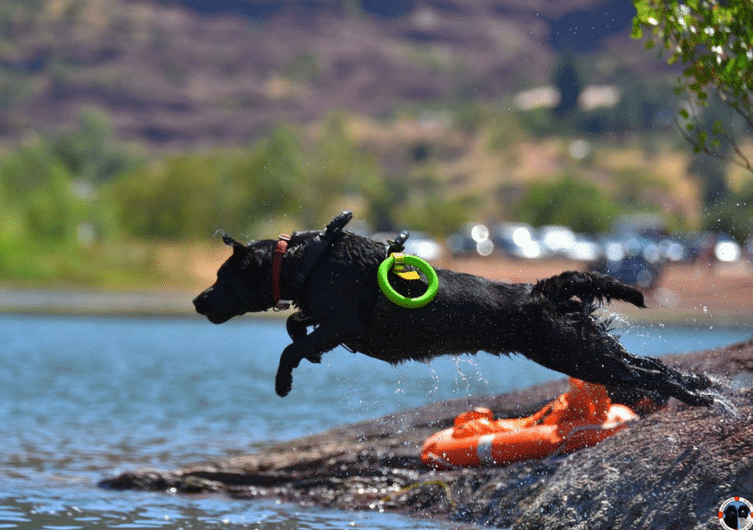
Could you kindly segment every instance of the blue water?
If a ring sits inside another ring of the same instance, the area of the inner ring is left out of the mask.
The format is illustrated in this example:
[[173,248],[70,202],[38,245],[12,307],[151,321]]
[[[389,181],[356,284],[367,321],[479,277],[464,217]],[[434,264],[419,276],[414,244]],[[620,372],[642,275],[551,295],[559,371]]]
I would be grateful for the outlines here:
[[[326,355],[321,365],[304,364],[294,372],[294,389],[284,400],[274,394],[274,375],[279,354],[289,341],[281,321],[240,319],[218,327],[198,319],[113,319],[7,316],[0,318],[0,528],[47,528],[60,530],[83,528],[257,528],[266,530],[343,528],[392,529],[453,529],[449,523],[414,520],[386,514],[305,509],[272,501],[241,501],[215,497],[193,497],[155,493],[106,491],[95,487],[100,479],[141,467],[172,469],[197,461],[252,452],[270,442],[315,433],[336,425],[375,417],[453,397],[498,393],[561,377],[520,357],[500,359],[487,355],[440,358],[429,364],[413,363],[396,367],[339,349]],[[709,348],[749,338],[749,330],[654,327],[623,327],[623,342],[632,352],[653,355]]]

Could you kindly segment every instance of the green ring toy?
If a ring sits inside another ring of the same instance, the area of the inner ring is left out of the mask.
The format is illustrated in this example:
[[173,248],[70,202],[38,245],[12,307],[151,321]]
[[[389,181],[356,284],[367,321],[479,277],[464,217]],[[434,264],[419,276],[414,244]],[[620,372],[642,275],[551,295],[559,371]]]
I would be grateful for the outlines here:
[[394,255],[390,255],[379,265],[377,278],[379,286],[382,291],[389,300],[399,306],[407,308],[419,308],[424,306],[433,300],[437,293],[439,284],[438,277],[433,268],[424,260],[416,256],[408,255],[403,256],[404,263],[415,267],[425,275],[428,281],[428,286],[426,292],[420,296],[415,298],[410,298],[402,295],[395,290],[390,284],[388,278],[388,273],[395,263],[395,259]]

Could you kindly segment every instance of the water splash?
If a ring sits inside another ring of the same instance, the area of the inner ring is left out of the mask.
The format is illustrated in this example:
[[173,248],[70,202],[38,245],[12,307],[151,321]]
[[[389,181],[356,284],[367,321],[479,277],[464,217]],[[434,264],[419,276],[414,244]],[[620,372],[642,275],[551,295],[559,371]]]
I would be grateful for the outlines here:
[[479,387],[489,387],[489,381],[485,378],[476,357],[468,356],[458,356],[452,358],[455,370],[454,390],[459,393],[466,394],[479,393]]
[[[713,410],[719,414],[734,419],[738,419],[740,415],[738,404],[743,398],[743,391],[749,389],[751,381],[750,377],[744,382],[745,386],[742,386],[743,380],[736,376],[736,377],[729,381],[724,381],[714,378],[712,388],[707,394],[714,398]],[[749,376],[751,374],[740,374]]]

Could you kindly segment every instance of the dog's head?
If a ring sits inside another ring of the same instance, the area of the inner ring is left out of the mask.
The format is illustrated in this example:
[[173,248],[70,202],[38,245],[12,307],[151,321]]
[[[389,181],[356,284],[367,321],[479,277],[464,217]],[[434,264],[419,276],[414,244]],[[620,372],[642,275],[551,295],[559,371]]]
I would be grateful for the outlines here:
[[275,245],[273,241],[261,241],[252,243],[246,246],[225,235],[222,240],[233,249],[233,253],[218,270],[216,282],[193,300],[197,312],[207,317],[210,322],[217,324],[223,323],[234,317],[249,312],[263,311],[272,307],[268,260],[271,255],[271,245]]

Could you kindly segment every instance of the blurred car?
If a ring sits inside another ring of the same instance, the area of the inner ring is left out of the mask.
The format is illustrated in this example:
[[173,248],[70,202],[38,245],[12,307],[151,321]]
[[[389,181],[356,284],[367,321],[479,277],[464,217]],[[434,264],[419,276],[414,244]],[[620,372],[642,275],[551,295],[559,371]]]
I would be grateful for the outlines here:
[[502,223],[494,227],[492,234],[492,240],[494,244],[501,252],[514,257],[521,258],[533,259],[542,257],[543,253],[542,247],[538,240],[536,232],[532,226],[524,223]]
[[600,257],[591,263],[589,268],[615,277],[624,283],[648,290],[653,289],[657,284],[665,261],[662,257],[657,243],[636,233],[630,232],[615,234],[609,234],[601,237],[600,242],[602,249]]
[[739,243],[727,234],[719,234],[711,232],[701,232],[692,236],[691,242],[694,259],[703,260],[710,263],[714,261],[725,262],[729,263],[737,261],[742,258],[743,250]]
[[692,260],[692,253],[689,247],[685,241],[678,237],[670,236],[661,238],[661,239],[658,243],[660,256],[668,262],[677,263],[687,262]]
[[572,260],[579,261],[592,262],[598,260],[602,254],[603,250],[602,246],[592,237],[582,234],[575,234],[575,238],[573,243],[565,253],[565,257]]
[[641,254],[627,255],[622,259],[616,261],[612,261],[603,259],[593,263],[589,269],[611,275],[626,284],[631,285],[647,290],[651,290],[657,285],[662,268],[659,262],[650,262],[644,258]]
[[491,255],[494,250],[494,244],[490,238],[490,232],[487,226],[479,223],[467,223],[460,232],[452,234],[447,238],[447,247],[453,256],[463,256],[476,255],[487,256]]
[[538,231],[538,239],[541,246],[543,255],[555,257],[566,257],[576,243],[576,235],[569,227],[558,225],[547,225],[541,227]]
[[742,256],[742,247],[732,237],[722,233],[717,239],[714,249],[714,255],[717,260],[721,262],[731,263],[739,260]]

